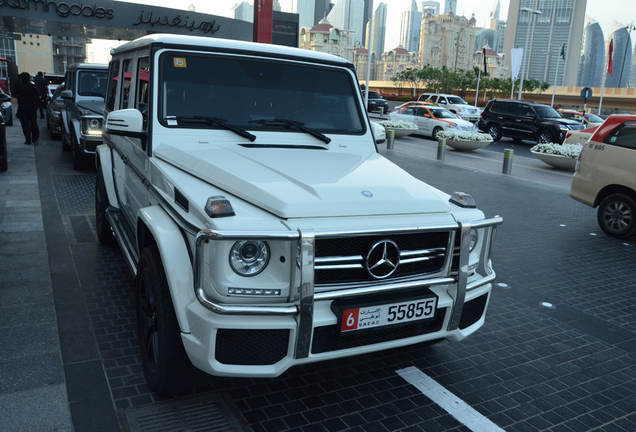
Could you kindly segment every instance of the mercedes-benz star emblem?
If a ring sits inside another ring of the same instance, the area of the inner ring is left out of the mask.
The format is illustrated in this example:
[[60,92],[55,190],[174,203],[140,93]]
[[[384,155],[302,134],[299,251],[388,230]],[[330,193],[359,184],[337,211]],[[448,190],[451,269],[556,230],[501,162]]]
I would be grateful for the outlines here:
[[366,258],[366,267],[369,274],[376,279],[382,279],[388,277],[396,271],[400,261],[400,250],[396,243],[390,240],[381,240],[372,246]]

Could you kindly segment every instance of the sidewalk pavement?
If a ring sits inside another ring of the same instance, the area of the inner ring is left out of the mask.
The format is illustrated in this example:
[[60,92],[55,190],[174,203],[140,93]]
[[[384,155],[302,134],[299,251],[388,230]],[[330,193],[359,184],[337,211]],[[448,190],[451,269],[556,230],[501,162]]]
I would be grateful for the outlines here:
[[[73,431],[61,353],[48,257],[45,238],[34,146],[26,144],[19,121],[16,117],[12,126],[6,128],[8,159],[8,170],[0,173],[0,405],[0,429],[7,431]],[[48,138],[45,120],[39,120],[41,139]]]

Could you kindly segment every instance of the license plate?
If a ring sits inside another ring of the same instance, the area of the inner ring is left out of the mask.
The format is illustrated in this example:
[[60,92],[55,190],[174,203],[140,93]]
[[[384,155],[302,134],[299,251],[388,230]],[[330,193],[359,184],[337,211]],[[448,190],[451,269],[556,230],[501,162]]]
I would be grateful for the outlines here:
[[437,303],[437,297],[432,297],[421,299],[404,301],[396,303],[387,304],[356,308],[350,308],[342,310],[341,315],[341,332],[346,332],[394,325],[409,322],[433,318],[435,314]]

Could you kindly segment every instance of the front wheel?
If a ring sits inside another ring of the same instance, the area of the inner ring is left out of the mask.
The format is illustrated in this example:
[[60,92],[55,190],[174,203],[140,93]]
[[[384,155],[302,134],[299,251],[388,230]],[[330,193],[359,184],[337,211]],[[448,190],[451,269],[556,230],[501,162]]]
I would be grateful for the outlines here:
[[553,142],[552,135],[549,131],[545,130],[541,130],[543,131],[540,131],[537,137],[537,140],[538,144],[549,143]]
[[194,388],[196,383],[200,384],[205,383],[205,374],[194,367],[187,356],[182,342],[180,329],[174,309],[164,269],[157,245],[151,245],[143,250],[140,260],[137,284],[137,303],[138,339],[141,355],[143,368],[147,383],[153,391],[162,394],[172,394],[181,393]]
[[73,131],[71,133],[71,147],[73,167],[74,171],[87,171],[87,157],[81,153],[79,148],[79,144],[75,135]]
[[603,199],[598,209],[597,218],[600,227],[607,235],[618,238],[626,238],[630,237],[636,233],[636,203],[632,198],[626,195],[618,193],[619,194],[613,194]]
[[96,229],[98,238],[101,243],[107,245],[115,243],[115,239],[110,224],[107,219],[106,214],[106,209],[108,208],[109,204],[107,193],[102,171],[99,169],[96,177],[95,194],[95,205]]
[[438,136],[439,132],[443,131],[443,128],[442,128],[438,126],[433,129],[431,137],[435,140],[438,140]]
[[501,139],[502,135],[501,127],[497,124],[492,124],[488,125],[488,134],[490,134],[493,140],[494,141],[498,141]]

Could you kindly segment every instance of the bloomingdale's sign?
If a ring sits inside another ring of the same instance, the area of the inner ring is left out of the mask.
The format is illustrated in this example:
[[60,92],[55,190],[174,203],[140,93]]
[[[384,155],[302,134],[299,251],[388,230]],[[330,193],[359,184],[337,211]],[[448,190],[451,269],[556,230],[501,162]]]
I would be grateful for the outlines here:
[[[75,3],[69,2],[58,2],[51,0],[0,0],[0,7],[6,7],[31,12],[56,13],[60,18],[77,17],[94,18],[112,20],[115,16],[115,9],[82,2]],[[191,19],[187,14],[184,18],[181,14],[170,16],[167,14],[156,14],[151,9],[147,12],[141,10],[137,19],[132,25],[136,26],[148,24],[152,27],[159,26],[174,27],[187,29],[191,31],[198,30],[204,33],[215,33],[220,29],[220,25],[216,21],[196,20]]]

